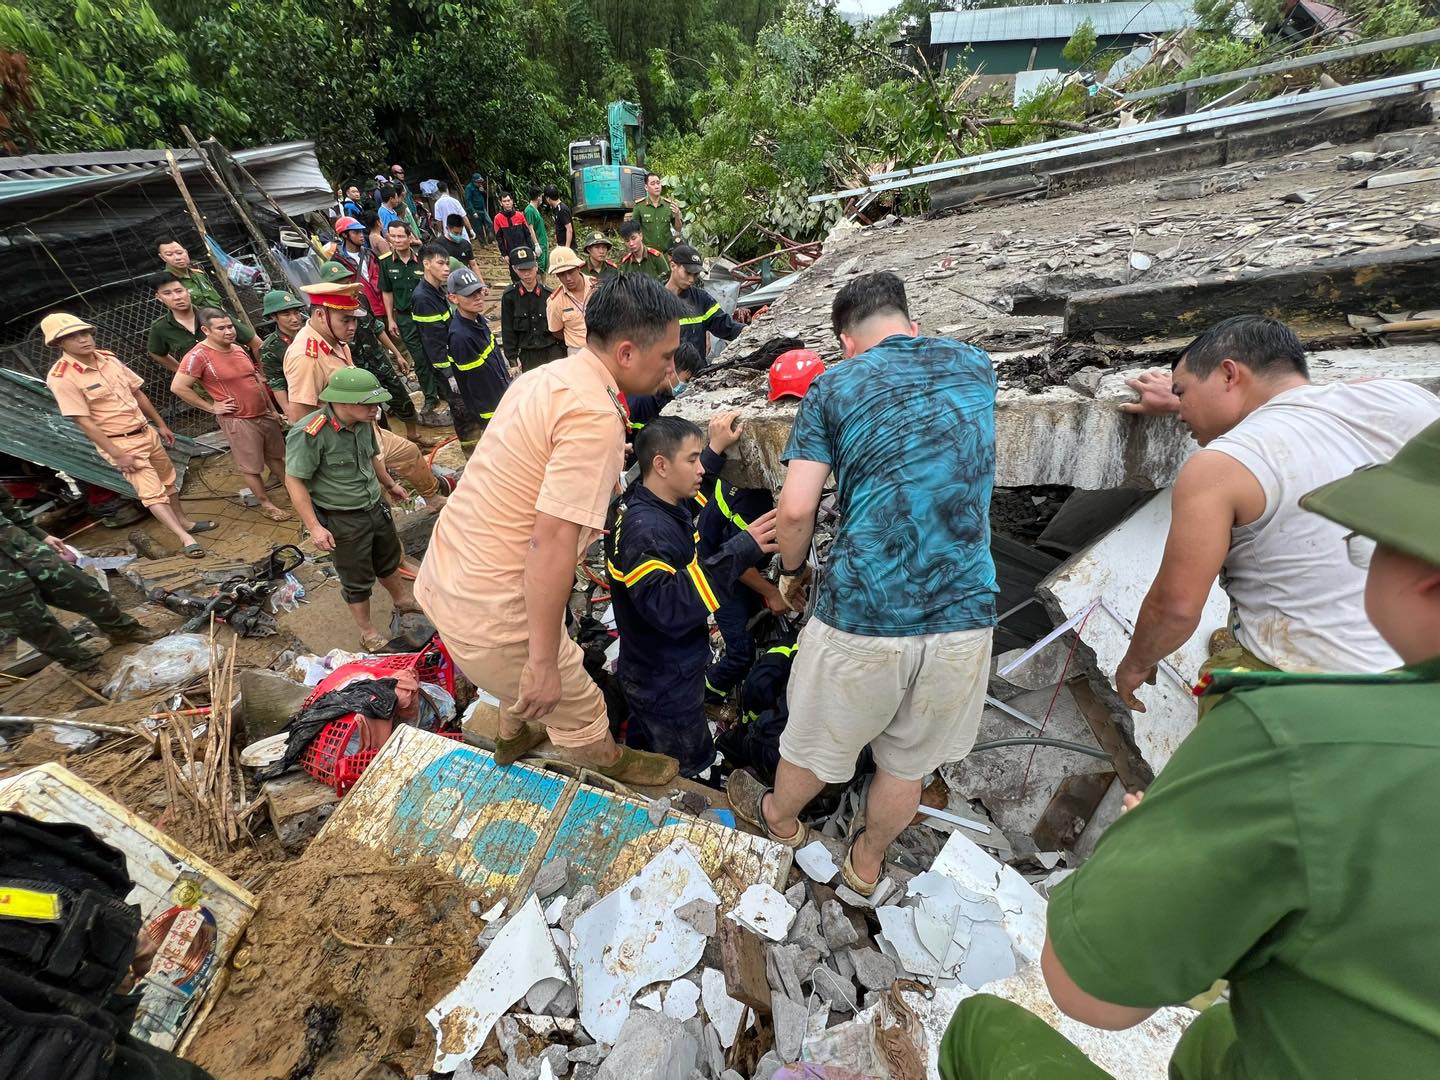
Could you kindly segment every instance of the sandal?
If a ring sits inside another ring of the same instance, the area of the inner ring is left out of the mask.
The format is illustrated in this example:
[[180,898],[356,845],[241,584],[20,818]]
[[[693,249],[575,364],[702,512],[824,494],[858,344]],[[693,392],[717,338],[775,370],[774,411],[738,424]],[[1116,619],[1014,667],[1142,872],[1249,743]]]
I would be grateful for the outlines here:
[[192,534],[201,533],[215,530],[218,526],[216,521],[211,520],[199,520],[186,531]]
[[361,640],[362,648],[369,653],[373,653],[381,651],[388,643],[390,639],[377,631],[369,634],[362,634]]
[[748,771],[737,770],[728,777],[726,783],[726,793],[732,809],[736,816],[760,831],[767,838],[793,851],[803,846],[809,841],[809,829],[802,820],[797,831],[789,837],[779,836],[771,830],[763,815],[762,805],[765,795],[773,793],[773,789],[765,786]]
[[846,886],[863,897],[870,897],[875,893],[884,877],[883,864],[880,876],[874,882],[869,882],[859,876],[854,868],[852,857],[855,842],[866,829],[862,826],[851,838],[847,846],[846,853],[841,869],[842,878]]
[[182,549],[182,553],[186,558],[197,559],[204,557],[205,551],[201,544],[197,542],[185,545]]

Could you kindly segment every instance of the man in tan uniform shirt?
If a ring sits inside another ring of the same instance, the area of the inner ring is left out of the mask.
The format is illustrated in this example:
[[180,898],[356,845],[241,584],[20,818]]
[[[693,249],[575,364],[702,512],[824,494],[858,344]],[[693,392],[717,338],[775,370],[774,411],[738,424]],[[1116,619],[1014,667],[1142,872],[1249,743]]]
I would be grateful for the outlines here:
[[577,561],[601,531],[623,467],[626,416],[617,394],[654,394],[670,372],[679,339],[680,302],[645,275],[628,275],[600,284],[587,301],[588,344],[583,350],[523,374],[506,391],[444,514],[438,519],[414,592],[458,666],[475,684],[497,697],[502,705],[496,761],[508,765],[547,737],[588,767],[623,782],[647,785],[666,783],[679,771],[674,759],[618,746],[611,736],[603,696],[583,668],[581,650],[564,629]]
[[110,352],[96,348],[93,326],[68,313],[53,313],[41,321],[44,343],[60,347],[61,357],[50,369],[46,381],[59,406],[61,414],[70,417],[94,443],[101,457],[118,469],[135,489],[140,502],[179,538],[185,554],[198,558],[204,552],[192,533],[214,529],[214,522],[195,522],[183,513],[176,486],[176,473],[164,446],[175,443],[175,436],[142,390],[143,379]]

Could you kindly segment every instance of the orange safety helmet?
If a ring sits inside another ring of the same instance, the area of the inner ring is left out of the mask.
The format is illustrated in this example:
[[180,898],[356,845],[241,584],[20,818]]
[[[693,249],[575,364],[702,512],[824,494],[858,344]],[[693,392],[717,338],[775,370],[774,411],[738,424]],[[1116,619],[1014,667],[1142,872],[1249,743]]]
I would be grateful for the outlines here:
[[818,353],[809,349],[793,349],[779,355],[769,368],[769,400],[773,401],[783,397],[803,398],[814,379],[824,372],[826,366]]
[[358,230],[363,232],[365,228],[363,224],[355,218],[350,216],[343,216],[336,220],[334,228],[335,234],[337,238],[342,236],[346,232],[354,230]]

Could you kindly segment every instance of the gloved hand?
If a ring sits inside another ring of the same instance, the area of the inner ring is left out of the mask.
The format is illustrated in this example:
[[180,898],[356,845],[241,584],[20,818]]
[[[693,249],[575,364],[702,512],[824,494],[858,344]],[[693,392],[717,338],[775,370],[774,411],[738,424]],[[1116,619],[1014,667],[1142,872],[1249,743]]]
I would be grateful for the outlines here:
[[813,578],[813,571],[808,561],[796,574],[781,573],[778,580],[778,587],[782,598],[793,611],[802,611],[806,605],[808,590]]

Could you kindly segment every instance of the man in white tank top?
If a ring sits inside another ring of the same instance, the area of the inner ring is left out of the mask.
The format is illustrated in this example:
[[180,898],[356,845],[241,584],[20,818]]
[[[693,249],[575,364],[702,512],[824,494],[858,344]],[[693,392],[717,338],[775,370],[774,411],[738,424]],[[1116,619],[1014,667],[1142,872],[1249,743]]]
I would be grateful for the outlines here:
[[1231,602],[1231,629],[1240,647],[1230,666],[1298,672],[1378,672],[1401,663],[1368,620],[1363,605],[1365,573],[1348,562],[1342,527],[1299,508],[1299,496],[1358,469],[1388,461],[1406,441],[1440,417],[1440,397],[1403,380],[1383,379],[1318,386],[1310,383],[1303,345],[1283,323],[1261,316],[1243,314],[1218,323],[1186,348],[1170,377],[1154,371],[1130,382],[1141,394],[1140,403],[1120,406],[1123,411],[1153,415],[1177,412],[1202,448],[1182,465],[1172,492],[1172,518],[1162,563],[1141,607],[1131,644],[1115,675],[1116,690],[1131,709],[1144,710],[1133,691],[1143,682],[1154,682],[1157,663],[1185,643],[1196,630],[1206,598],[1218,574]]

